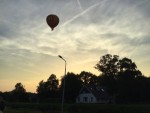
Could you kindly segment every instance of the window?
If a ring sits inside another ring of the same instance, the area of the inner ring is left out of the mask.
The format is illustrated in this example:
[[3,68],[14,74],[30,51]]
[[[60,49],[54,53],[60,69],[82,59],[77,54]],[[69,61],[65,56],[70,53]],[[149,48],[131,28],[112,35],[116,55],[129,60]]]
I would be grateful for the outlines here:
[[78,97],[78,102],[80,102],[80,97]]
[[88,97],[83,97],[83,102],[87,102],[88,101]]
[[93,97],[91,97],[91,102],[93,102]]

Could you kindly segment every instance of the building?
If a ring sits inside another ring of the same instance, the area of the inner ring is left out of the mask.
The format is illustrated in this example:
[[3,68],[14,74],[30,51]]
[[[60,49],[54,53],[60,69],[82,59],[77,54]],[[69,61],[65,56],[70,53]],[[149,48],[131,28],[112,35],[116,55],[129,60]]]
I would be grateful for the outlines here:
[[96,87],[88,85],[84,85],[81,89],[79,93],[79,94],[76,99],[76,103],[104,103],[104,104],[108,103],[112,103],[113,101],[112,95],[111,97],[107,92],[105,87],[96,86],[98,87]]

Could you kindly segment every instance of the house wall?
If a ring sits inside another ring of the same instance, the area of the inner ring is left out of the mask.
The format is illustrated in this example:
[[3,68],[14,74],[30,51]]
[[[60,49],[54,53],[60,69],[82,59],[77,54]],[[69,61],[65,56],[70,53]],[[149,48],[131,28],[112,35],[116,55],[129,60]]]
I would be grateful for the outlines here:
[[79,103],[97,103],[97,101],[95,97],[92,93],[85,93],[83,94],[84,93],[80,94],[79,95],[76,99],[76,102]]

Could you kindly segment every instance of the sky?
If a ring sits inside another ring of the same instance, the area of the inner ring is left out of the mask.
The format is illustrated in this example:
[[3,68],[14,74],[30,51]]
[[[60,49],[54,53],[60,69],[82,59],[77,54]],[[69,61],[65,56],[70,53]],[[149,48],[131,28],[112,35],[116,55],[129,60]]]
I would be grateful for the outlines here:
[[[97,75],[101,74],[94,67],[100,59],[100,57],[106,54],[119,55],[120,58],[127,57],[136,63],[138,69],[142,72],[144,76],[150,76],[150,0],[43,0],[0,0],[0,91],[9,91],[13,90],[16,83],[21,82],[27,91],[31,92],[35,92],[39,82],[42,80],[46,81],[51,74],[55,74],[60,79],[64,74],[64,61],[57,56],[62,55],[67,62],[67,72],[73,72],[78,74],[82,71],[87,71]],[[59,25],[52,31],[45,21],[48,14],[56,14],[60,20]]]

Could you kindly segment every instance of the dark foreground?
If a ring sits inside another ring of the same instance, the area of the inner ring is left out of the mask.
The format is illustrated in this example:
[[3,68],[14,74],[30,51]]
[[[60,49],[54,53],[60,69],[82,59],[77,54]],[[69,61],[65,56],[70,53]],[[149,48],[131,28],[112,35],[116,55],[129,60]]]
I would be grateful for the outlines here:
[[[150,105],[118,105],[112,105],[94,104],[65,104],[64,109],[64,113],[150,113]],[[61,109],[61,104],[54,104],[44,103],[40,104],[36,103],[9,103],[6,108],[4,112],[5,113],[60,113]]]

